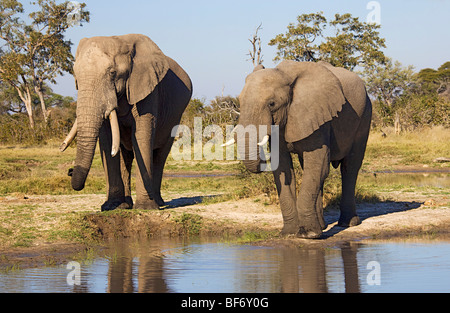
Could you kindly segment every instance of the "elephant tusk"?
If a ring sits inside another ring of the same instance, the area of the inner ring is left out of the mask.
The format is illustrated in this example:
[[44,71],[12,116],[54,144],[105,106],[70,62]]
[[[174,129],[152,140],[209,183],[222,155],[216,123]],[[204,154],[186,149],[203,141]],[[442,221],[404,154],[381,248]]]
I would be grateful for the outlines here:
[[[232,145],[236,143],[236,141],[234,138],[230,140],[225,143],[226,144],[221,145],[221,147],[227,147]],[[237,125],[232,131],[230,134],[230,136],[234,135],[234,134],[236,131],[238,127]]]
[[234,142],[236,142],[234,138],[230,140],[229,141],[222,145],[220,146],[224,147],[227,147],[232,145],[236,143]]
[[110,124],[111,124],[112,140],[112,149],[111,153],[112,157],[114,157],[119,153],[120,149],[120,132],[118,120],[117,113],[114,109],[109,116]]
[[63,152],[68,148],[75,138],[77,134],[78,129],[77,124],[77,120],[75,120],[74,124],[70,132],[60,147],[60,151]]
[[270,136],[268,135],[266,135],[260,143],[258,143],[258,147],[259,146],[261,147],[265,145],[269,142]]

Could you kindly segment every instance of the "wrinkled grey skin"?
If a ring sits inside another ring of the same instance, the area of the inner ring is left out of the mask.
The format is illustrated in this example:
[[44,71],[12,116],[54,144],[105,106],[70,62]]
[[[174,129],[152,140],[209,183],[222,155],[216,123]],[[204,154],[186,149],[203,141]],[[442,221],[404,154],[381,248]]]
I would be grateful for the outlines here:
[[[283,233],[296,235],[303,238],[319,238],[326,227],[323,216],[323,184],[329,173],[330,163],[336,168],[340,165],[342,176],[342,197],[340,205],[341,212],[339,226],[348,227],[360,224],[355,205],[355,187],[358,174],[363,161],[372,118],[372,106],[367,94],[363,81],[355,74],[342,68],[336,68],[325,62],[318,63],[285,61],[272,69],[257,69],[247,77],[245,86],[240,96],[241,109],[240,124],[244,126],[252,125],[280,125],[280,166],[273,173],[278,193],[284,221]],[[261,160],[253,155],[249,155],[248,141],[241,139],[239,149],[246,152],[244,164],[251,172],[260,173]],[[303,177],[300,190],[297,197],[291,153],[297,153],[303,170]]]
[[[75,190],[83,190],[90,169],[98,138],[107,180],[107,200],[101,210],[112,210],[118,208],[133,208],[130,186],[130,177],[131,167],[134,157],[138,166],[136,184],[136,209],[157,209],[164,204],[160,191],[163,169],[174,139],[170,136],[172,128],[178,124],[192,94],[192,86],[190,78],[176,62],[163,54],[161,50],[147,37],[141,35],[132,34],[123,36],[86,38],[80,41],[74,66],[74,73],[78,90],[77,119],[78,127],[77,136],[78,140],[76,160],[72,175],[72,185]],[[120,132],[120,151],[115,158],[111,156],[112,142],[111,125],[107,118],[114,109],[118,114]]]

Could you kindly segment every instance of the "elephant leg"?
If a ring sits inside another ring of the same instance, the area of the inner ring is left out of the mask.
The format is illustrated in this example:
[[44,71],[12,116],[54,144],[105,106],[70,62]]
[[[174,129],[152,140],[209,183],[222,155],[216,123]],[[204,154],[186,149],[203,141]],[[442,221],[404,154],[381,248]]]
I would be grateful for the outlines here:
[[166,205],[161,195],[161,186],[164,168],[167,158],[170,153],[174,138],[170,137],[164,145],[164,146],[158,149],[154,150],[154,164],[153,185],[153,189],[155,200],[158,205],[162,206]]
[[126,169],[122,155],[122,152],[115,157],[111,157],[112,140],[110,123],[104,122],[100,130],[99,135],[100,150],[102,157],[102,161],[105,173],[107,185],[107,201],[102,206],[102,211],[109,211],[117,209],[131,209],[133,205],[126,197],[125,184],[123,173]]
[[367,142],[370,130],[372,110],[370,105],[368,105],[364,113],[356,134],[354,143],[350,152],[344,159],[341,164],[342,188],[342,193],[340,206],[341,214],[338,225],[342,227],[351,227],[359,225],[361,222],[356,212],[356,207],[355,194],[358,175],[363,162],[364,156],[366,150]]
[[356,163],[360,163],[356,161],[351,157],[347,157],[349,158],[345,158],[341,164],[342,188],[342,193],[340,205],[341,214],[339,219],[338,226],[343,227],[349,227],[356,226],[360,224],[360,220],[357,215],[356,210],[355,191],[359,168]]
[[299,227],[298,214],[296,204],[296,182],[292,159],[290,153],[285,146],[287,145],[282,143],[280,146],[280,159],[279,166],[274,172],[273,170],[274,180],[276,185],[280,203],[284,224],[283,228],[281,233],[284,235],[297,234]]
[[319,191],[319,194],[316,201],[316,210],[320,225],[323,231],[324,230],[329,226],[325,223],[324,217],[323,196],[323,182],[322,185]]
[[129,204],[132,209],[133,205],[133,201],[131,191],[131,176],[132,164],[134,159],[134,155],[133,151],[131,151],[127,150],[124,146],[121,146],[121,150],[120,154],[121,158],[121,168],[122,180],[124,184],[124,188],[125,202]]
[[365,142],[361,143],[355,142],[355,143],[349,155],[342,161],[341,165],[342,187],[342,193],[340,205],[341,214],[338,225],[342,227],[351,227],[359,225],[361,222],[356,211],[356,202],[355,198],[356,186],[359,171],[362,165],[366,144]]
[[136,198],[135,209],[160,209],[154,198],[153,187],[153,154],[154,132],[154,127],[155,123],[153,114],[145,114],[138,116],[135,120],[135,125],[133,126],[132,139],[134,153],[137,165],[136,190]]
[[319,206],[322,206],[322,200],[318,198],[323,195],[322,191],[324,182],[328,176],[329,172],[330,157],[329,146],[323,145],[322,147],[312,151],[307,151],[303,152],[304,168],[303,176],[299,194],[297,201],[297,208],[299,216],[299,231],[298,236],[302,238],[314,239],[318,238],[322,235],[322,231],[325,226],[323,218],[323,207],[319,208]]

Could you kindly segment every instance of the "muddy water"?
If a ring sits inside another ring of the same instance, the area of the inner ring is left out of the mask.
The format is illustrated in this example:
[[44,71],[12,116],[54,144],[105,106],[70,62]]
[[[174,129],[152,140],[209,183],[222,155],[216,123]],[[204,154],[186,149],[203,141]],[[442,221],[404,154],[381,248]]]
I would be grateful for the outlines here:
[[[230,244],[211,241],[183,242],[175,240],[150,240],[141,242],[131,241],[122,241],[114,244],[106,252],[105,256],[84,262],[78,267],[43,268],[9,272],[0,274],[0,292],[94,292],[98,293],[115,292],[163,292],[252,293],[343,292],[450,292],[450,242],[370,243],[372,244],[350,243],[341,247],[322,249],[258,247],[254,246]],[[79,278],[78,282],[73,278]]]

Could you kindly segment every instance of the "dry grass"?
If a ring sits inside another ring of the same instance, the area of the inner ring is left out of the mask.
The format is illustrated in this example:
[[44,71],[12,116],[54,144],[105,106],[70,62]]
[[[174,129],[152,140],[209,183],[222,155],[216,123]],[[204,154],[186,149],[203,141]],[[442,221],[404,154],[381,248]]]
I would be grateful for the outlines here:
[[[387,170],[404,167],[413,167],[420,168],[424,167],[443,168],[450,168],[450,163],[439,164],[433,161],[439,157],[450,157],[450,129],[439,126],[440,127],[426,128],[413,132],[405,132],[398,135],[394,133],[392,129],[386,129],[382,131],[372,131],[369,140],[363,169],[368,171]],[[382,137],[384,132],[387,137]]]

